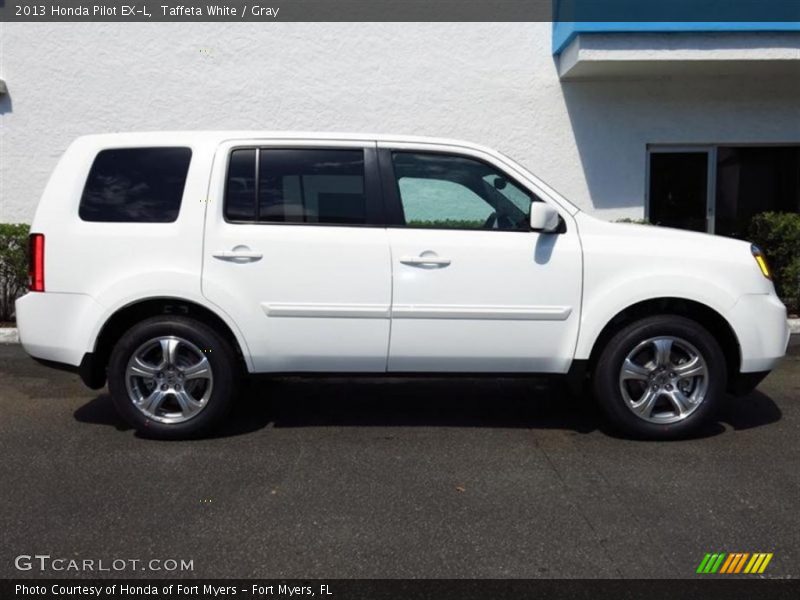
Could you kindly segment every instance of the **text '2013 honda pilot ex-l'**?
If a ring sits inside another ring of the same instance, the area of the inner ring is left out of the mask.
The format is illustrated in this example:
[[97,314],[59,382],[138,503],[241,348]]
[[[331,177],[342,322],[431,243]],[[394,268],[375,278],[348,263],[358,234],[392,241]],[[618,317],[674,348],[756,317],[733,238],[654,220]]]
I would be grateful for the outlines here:
[[566,375],[593,394],[615,426],[632,436],[663,439],[688,435],[713,416],[729,391],[751,390],[785,354],[789,337],[785,308],[776,296],[764,255],[750,243],[658,227],[607,223],[588,216],[515,162],[490,149],[451,140],[366,135],[198,132],[117,134],[81,137],[71,145],[57,165],[38,206],[30,236],[30,291],[15,304],[21,341],[28,354],[47,363],[75,368],[89,388],[107,386],[120,415],[135,428],[157,438],[200,436],[219,423],[229,409],[240,381],[249,374],[326,373],[405,374],[438,373]]

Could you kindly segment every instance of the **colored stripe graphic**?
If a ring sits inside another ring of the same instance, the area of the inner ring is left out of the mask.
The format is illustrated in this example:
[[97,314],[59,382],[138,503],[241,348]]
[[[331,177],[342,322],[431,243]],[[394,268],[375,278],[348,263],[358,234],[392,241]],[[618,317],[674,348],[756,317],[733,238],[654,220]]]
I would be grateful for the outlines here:
[[728,560],[720,571],[720,573],[729,573],[733,571],[736,567],[741,556],[741,554],[737,553],[731,553],[727,556],[729,557],[729,562]]
[[741,557],[736,566],[736,567],[735,571],[732,570],[731,572],[739,573],[742,569],[743,568],[746,561],[749,556],[749,553],[742,553]]
[[744,573],[748,574],[755,571],[752,570],[756,565],[756,563],[760,563],[762,559],[762,554],[758,553],[753,553],[752,557],[745,568]]
[[719,553],[718,557],[714,563],[710,567],[709,572],[713,574],[717,572],[723,561],[726,555],[726,553]]
[[742,554],[738,553],[730,553],[731,558],[732,556],[731,563],[728,569],[724,571],[720,571],[723,573],[733,572],[735,569]]
[[696,573],[703,573],[705,572],[705,568],[710,559],[711,555],[710,553],[706,553],[705,556],[698,567],[696,571]]
[[741,573],[748,574],[759,574],[763,573],[774,555],[770,553],[707,553],[697,568],[696,572],[706,574],[737,574]]
[[765,557],[763,562],[761,564],[758,573],[763,573],[773,556],[773,553],[767,553]]
[[[750,569],[749,573],[758,574],[763,573],[767,565],[773,557],[773,553],[760,553],[754,555],[754,561],[751,561],[753,566],[749,565]],[[746,574],[749,571],[745,570]]]
[[732,573],[736,568],[741,557],[741,553],[731,553],[728,555],[728,559],[719,573]]
[[735,554],[729,554],[727,559],[724,563],[720,571],[722,573],[726,573],[728,572],[735,557]]
[[710,573],[719,555],[716,553],[711,554],[711,555],[702,572],[705,573]]
[[756,552],[752,557],[747,565],[744,569],[745,574],[746,573],[752,573],[753,569],[753,565],[755,565],[757,560],[760,555]]

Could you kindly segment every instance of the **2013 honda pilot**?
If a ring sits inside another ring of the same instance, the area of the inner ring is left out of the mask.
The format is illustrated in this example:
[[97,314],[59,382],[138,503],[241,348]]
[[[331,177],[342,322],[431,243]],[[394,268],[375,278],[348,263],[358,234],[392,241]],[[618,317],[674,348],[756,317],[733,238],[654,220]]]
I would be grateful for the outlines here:
[[459,141],[388,136],[233,132],[98,134],[77,139],[61,158],[43,194],[32,225],[30,291],[16,302],[21,343],[32,357],[76,369],[92,389],[107,385],[118,412],[134,427],[154,437],[179,438],[204,434],[222,420],[246,374],[326,373],[417,374],[421,373],[558,374],[592,391],[615,426],[637,437],[670,438],[688,435],[713,416],[729,391],[752,389],[785,354],[789,336],[785,308],[777,298],[762,251],[746,242],[665,228],[602,222],[583,212],[514,161],[490,149]]

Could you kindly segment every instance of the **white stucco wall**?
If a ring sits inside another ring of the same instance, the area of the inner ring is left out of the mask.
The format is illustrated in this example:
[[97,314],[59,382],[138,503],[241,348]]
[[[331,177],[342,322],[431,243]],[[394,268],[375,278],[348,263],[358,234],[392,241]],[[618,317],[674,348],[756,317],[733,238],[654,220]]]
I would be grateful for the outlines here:
[[463,138],[492,146],[516,158],[579,205],[609,219],[643,215],[647,143],[747,143],[800,142],[800,84],[798,78],[751,75],[742,77],[560,82],[551,50],[550,23],[457,23],[91,24],[0,24],[0,77],[8,83],[9,95],[0,99],[0,222],[29,221],[50,171],[67,144],[80,134],[126,130],[195,129],[283,129],[390,132]]

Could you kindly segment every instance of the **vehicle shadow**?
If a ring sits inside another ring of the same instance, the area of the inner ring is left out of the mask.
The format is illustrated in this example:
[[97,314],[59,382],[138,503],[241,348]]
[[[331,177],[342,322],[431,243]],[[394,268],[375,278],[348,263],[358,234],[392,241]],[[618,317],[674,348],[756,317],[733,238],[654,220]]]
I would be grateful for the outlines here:
[[[291,378],[257,379],[247,384],[226,422],[210,438],[223,438],[252,433],[270,425],[276,428],[312,427],[456,427],[558,429],[583,434],[599,431],[612,437],[622,437],[608,425],[592,399],[572,397],[561,382],[524,378],[477,379],[473,378]],[[727,429],[744,430],[768,425],[781,419],[781,411],[770,397],[758,390],[744,397],[729,397],[716,422],[712,422],[695,435],[695,439],[719,435]],[[122,432],[131,429],[117,415],[108,394],[101,394],[74,412],[75,419],[82,423],[111,426]]]
[[133,429],[121,419],[115,409],[109,394],[105,393],[98,395],[75,411],[73,415],[76,421],[87,424],[113,426],[119,431],[127,431]]

